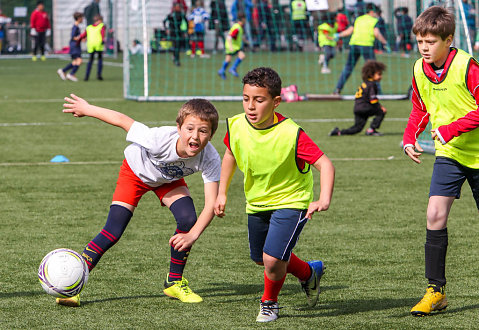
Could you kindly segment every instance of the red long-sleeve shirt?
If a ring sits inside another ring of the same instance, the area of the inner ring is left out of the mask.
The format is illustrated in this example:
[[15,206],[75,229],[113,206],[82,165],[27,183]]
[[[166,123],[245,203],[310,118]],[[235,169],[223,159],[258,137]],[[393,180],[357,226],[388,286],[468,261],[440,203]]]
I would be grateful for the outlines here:
[[[424,130],[429,121],[429,114],[425,106],[418,93],[416,83],[413,77],[412,85],[413,89],[412,103],[413,108],[409,117],[408,123],[403,136],[403,142],[404,146],[415,144],[417,138]],[[471,112],[447,125],[440,126],[437,129],[443,140],[442,143],[446,143],[455,137],[479,127],[479,108]],[[469,62],[469,67],[467,73],[467,80],[466,85],[468,90],[476,101],[476,105],[479,105],[479,64],[472,58]],[[439,78],[430,64],[423,62],[424,73],[431,79],[439,82],[445,78],[450,65],[457,51],[456,49],[452,49],[445,63],[443,72]]]
[[49,29],[51,28],[50,21],[47,12],[43,11],[38,11],[40,10],[36,9],[32,12],[30,19],[30,27],[35,29],[38,32],[44,32]]

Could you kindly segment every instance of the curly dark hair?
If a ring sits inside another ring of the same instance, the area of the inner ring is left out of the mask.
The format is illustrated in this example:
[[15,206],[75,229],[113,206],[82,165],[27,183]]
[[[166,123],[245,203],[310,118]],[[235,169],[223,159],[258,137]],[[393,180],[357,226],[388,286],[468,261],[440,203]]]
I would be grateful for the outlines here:
[[249,85],[260,87],[267,88],[270,95],[274,98],[281,95],[281,79],[276,71],[271,68],[265,67],[260,67],[254,69],[250,71],[243,77],[242,81],[244,85],[248,84]]
[[386,70],[386,66],[384,63],[373,60],[368,60],[364,65],[362,69],[362,78],[363,80],[367,80],[373,77],[375,73],[380,72],[382,72]]

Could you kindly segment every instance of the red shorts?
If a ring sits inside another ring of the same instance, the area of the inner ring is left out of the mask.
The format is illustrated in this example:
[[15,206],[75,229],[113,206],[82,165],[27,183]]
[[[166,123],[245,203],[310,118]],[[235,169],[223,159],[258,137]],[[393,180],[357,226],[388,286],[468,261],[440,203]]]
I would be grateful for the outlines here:
[[116,188],[111,201],[120,201],[137,207],[139,201],[144,194],[149,191],[153,191],[157,195],[161,202],[162,206],[165,206],[162,201],[163,197],[169,192],[178,187],[184,186],[187,187],[187,185],[183,178],[173,182],[164,184],[158,187],[152,187],[147,185],[138,178],[131,169],[125,159],[122,164],[120,170]]

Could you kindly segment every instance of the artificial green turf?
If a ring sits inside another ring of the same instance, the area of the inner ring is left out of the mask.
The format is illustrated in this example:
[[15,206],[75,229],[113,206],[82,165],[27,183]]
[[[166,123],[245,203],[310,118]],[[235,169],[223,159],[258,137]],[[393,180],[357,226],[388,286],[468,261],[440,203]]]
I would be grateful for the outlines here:
[[[301,235],[295,253],[306,260],[323,259],[327,268],[318,305],[312,309],[306,308],[306,300],[296,280],[289,276],[280,295],[281,317],[274,324],[258,325],[255,321],[262,289],[262,269],[249,260],[241,173],[237,172],[231,185],[226,218],[216,218],[194,246],[185,273],[193,289],[204,298],[204,303],[191,305],[168,299],[162,292],[164,278],[168,270],[169,254],[168,240],[175,230],[174,219],[152,193],[144,196],[122,240],[106,254],[92,274],[82,297],[83,306],[76,309],[56,306],[53,298],[44,293],[37,279],[37,270],[43,255],[56,248],[67,247],[79,251],[104,225],[126,143],[123,131],[90,118],[77,118],[61,113],[63,97],[73,92],[98,105],[119,110],[150,126],[174,123],[180,103],[140,103],[122,100],[122,68],[105,66],[104,82],[62,82],[54,72],[67,62],[59,60],[33,63],[29,60],[1,60],[0,65],[0,246],[2,266],[0,270],[0,328],[93,328],[98,329],[129,328],[261,328],[302,329],[333,328],[344,329],[477,328],[479,300],[476,263],[479,255],[477,212],[469,187],[465,184],[461,199],[454,203],[448,228],[450,234],[447,267],[449,309],[446,313],[424,318],[413,318],[408,312],[425,292],[424,265],[425,216],[433,156],[423,155],[423,164],[417,165],[404,156],[399,145],[411,106],[408,101],[383,101],[389,112],[380,130],[386,134],[382,137],[367,137],[363,133],[347,137],[328,137],[327,133],[335,126],[346,127],[352,124],[352,101],[284,103],[278,108],[278,112],[295,119],[332,160],[336,168],[336,186],[330,210],[314,216]],[[223,154],[224,119],[243,110],[240,102],[215,102],[222,119],[212,144]],[[197,211],[201,210],[203,196],[201,175],[197,174],[187,178]],[[88,164],[49,164],[49,159],[59,153],[74,161]],[[319,193],[318,176],[315,172],[315,196]]]

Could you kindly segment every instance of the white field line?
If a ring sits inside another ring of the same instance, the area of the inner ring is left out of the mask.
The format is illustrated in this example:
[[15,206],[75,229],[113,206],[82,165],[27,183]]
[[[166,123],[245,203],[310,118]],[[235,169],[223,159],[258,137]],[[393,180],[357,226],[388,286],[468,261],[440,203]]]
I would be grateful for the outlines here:
[[[62,99],[9,99],[4,97],[3,99],[0,99],[0,103],[12,102],[13,103],[54,103],[63,104],[65,101]],[[115,102],[124,101],[124,99],[122,98],[97,98],[95,99],[89,99],[90,102]]]
[[[91,124],[91,122],[83,122],[80,120],[73,122],[41,122],[19,123],[0,123],[0,127],[5,127],[28,126],[63,126],[80,125]],[[295,122],[300,123],[321,123],[344,122],[351,122],[354,120],[349,118],[347,119],[331,118],[333,119],[321,119],[294,119]],[[143,122],[144,124],[153,125],[176,125],[176,121],[161,121],[157,122]],[[404,122],[408,120],[408,118],[387,118],[387,121],[393,121]],[[224,120],[220,120],[219,124],[225,124]]]

